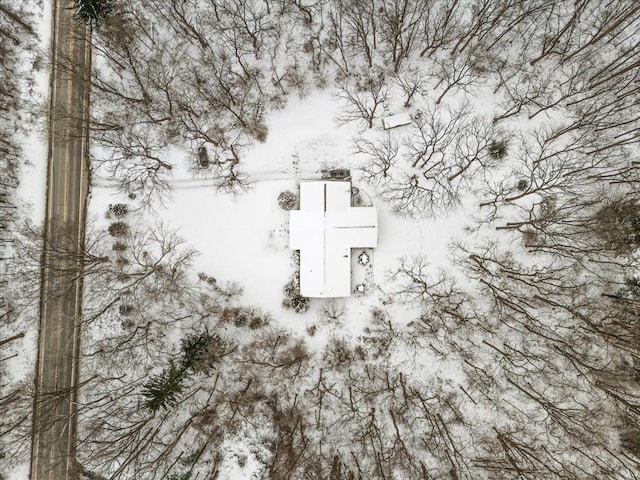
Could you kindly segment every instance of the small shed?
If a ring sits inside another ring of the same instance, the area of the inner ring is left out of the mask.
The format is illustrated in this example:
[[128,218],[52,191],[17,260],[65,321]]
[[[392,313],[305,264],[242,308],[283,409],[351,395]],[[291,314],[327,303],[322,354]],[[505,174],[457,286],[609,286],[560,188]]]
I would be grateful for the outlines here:
[[410,124],[412,121],[411,115],[408,113],[401,113],[382,118],[382,124],[384,129],[387,130],[406,125]]

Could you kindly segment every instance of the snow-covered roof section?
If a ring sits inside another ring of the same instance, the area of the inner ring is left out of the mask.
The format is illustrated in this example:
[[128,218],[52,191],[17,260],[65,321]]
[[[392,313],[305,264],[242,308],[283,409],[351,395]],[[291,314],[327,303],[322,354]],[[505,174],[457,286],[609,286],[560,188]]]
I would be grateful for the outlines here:
[[401,126],[407,125],[411,123],[412,119],[409,113],[401,113],[382,118],[382,122],[383,128],[387,130]]
[[300,189],[300,210],[290,212],[290,249],[300,250],[300,294],[306,297],[348,297],[351,292],[351,248],[375,247],[377,243],[377,209],[372,207],[351,207],[351,182],[327,181],[301,182]]

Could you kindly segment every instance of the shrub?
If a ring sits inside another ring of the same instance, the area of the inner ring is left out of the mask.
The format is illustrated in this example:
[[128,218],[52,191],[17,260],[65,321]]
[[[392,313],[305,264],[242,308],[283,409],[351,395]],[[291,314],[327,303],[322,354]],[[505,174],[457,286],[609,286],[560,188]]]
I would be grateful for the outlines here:
[[255,138],[258,142],[263,143],[266,141],[268,134],[268,128],[264,123],[260,122],[253,122],[252,124],[248,125],[247,130],[249,134]]
[[236,322],[236,318],[239,316],[241,309],[238,307],[226,307],[221,311],[219,319],[221,323]]
[[327,345],[324,352],[324,356],[325,362],[333,368],[337,368],[347,366],[352,362],[353,354],[349,346],[345,340],[333,337]]
[[291,306],[297,314],[298,313],[303,313],[307,311],[309,307],[308,297],[296,296],[291,299]]
[[627,421],[630,425],[623,429],[620,435],[620,440],[623,447],[631,452],[636,456],[640,456],[640,429],[636,426],[633,425],[631,421]]
[[281,208],[285,210],[292,210],[296,208],[297,204],[297,196],[292,192],[288,191],[284,191],[279,194],[278,199],[278,203]]
[[122,252],[126,250],[128,248],[126,244],[122,242],[118,241],[112,245],[112,250],[118,252]]
[[640,280],[633,277],[629,277],[624,279],[625,286],[617,291],[614,295],[618,298],[631,299],[636,300],[640,299]]
[[357,206],[362,206],[364,205],[363,198],[360,191],[358,187],[352,187],[351,190],[351,200],[352,206],[359,207]]
[[344,304],[342,301],[335,299],[331,299],[321,307],[320,313],[321,317],[326,320],[335,322],[339,321],[344,314],[345,310]]
[[126,316],[132,313],[134,309],[135,308],[131,305],[125,304],[120,304],[118,310],[119,310],[119,314],[123,316]]
[[496,140],[492,140],[488,148],[489,153],[490,157],[497,160],[501,159],[505,157],[507,153],[507,142],[502,140],[498,141]]
[[115,217],[120,218],[124,216],[128,213],[128,204],[119,203],[118,204],[110,205],[110,206],[109,210],[112,212]]
[[296,272],[293,276],[291,280],[284,286],[284,292],[288,297],[292,297],[299,296],[299,290],[300,286],[299,277],[299,272]]
[[592,217],[593,231],[607,247],[619,254],[627,254],[636,249],[640,243],[640,207],[635,200],[617,199],[600,208]]
[[529,186],[529,182],[525,179],[522,179],[518,181],[516,185],[516,189],[521,192],[523,192],[527,190]]
[[535,230],[527,229],[522,232],[522,237],[525,248],[534,245],[539,242],[538,241],[538,234]]
[[206,373],[213,369],[218,362],[233,349],[223,340],[216,334],[212,334],[206,330],[205,331],[185,336],[181,342],[182,356],[181,365],[181,369],[185,371],[189,370],[194,373]]
[[122,268],[129,264],[130,263],[129,259],[126,258],[122,256],[118,256],[115,261],[116,265],[121,268]]
[[256,314],[251,317],[249,324],[249,328],[253,330],[255,330],[264,326],[268,325],[269,323],[270,318],[268,314]]
[[128,235],[129,231],[129,227],[126,223],[122,222],[115,222],[110,224],[108,228],[108,232],[111,236],[116,237],[122,237]]

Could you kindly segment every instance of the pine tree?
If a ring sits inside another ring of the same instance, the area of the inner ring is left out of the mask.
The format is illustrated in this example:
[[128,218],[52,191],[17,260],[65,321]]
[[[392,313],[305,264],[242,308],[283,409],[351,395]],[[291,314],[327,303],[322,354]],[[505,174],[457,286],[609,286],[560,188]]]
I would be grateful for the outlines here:
[[113,0],[76,0],[76,10],[75,17],[79,20],[87,23],[96,24],[110,15],[113,11]]
[[206,331],[187,336],[182,341],[182,368],[190,371],[194,373],[207,373],[214,368],[216,363],[229,352],[229,345],[216,334],[212,334]]
[[208,352],[211,343],[220,339],[205,330],[204,332],[188,336],[182,339],[182,368],[186,370],[191,370],[194,372],[205,372],[213,367],[213,359],[209,358]]
[[178,403],[179,396],[184,390],[185,369],[176,367],[171,361],[169,368],[165,370],[159,375],[153,376],[144,386],[142,395],[148,399],[145,402],[145,406],[154,412],[162,408],[166,409],[170,407],[175,407]]

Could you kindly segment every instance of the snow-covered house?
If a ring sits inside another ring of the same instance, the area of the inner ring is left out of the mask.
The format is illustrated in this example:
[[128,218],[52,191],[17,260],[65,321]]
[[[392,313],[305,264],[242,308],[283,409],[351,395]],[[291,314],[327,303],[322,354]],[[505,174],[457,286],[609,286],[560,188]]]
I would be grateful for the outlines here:
[[351,292],[351,248],[373,247],[377,246],[377,209],[372,207],[351,207],[351,183],[342,181],[312,181],[300,183],[300,210],[290,211],[290,249],[300,250],[300,294],[306,297],[348,297]]

